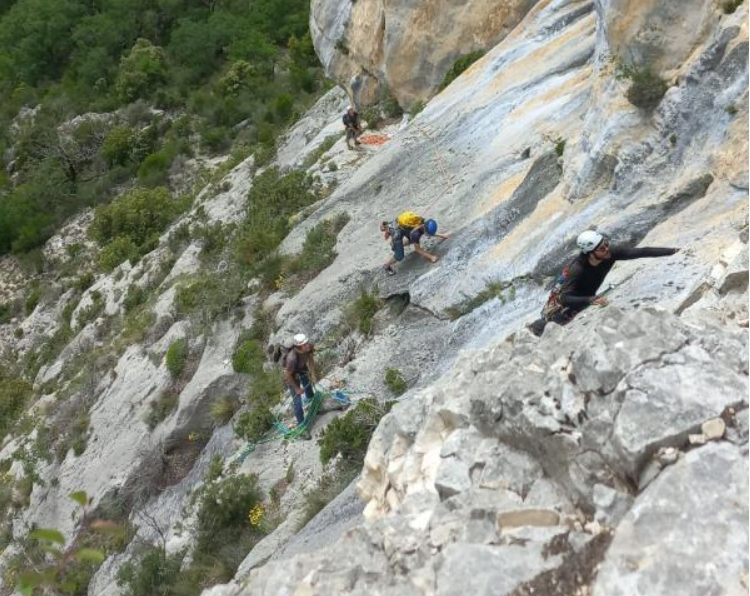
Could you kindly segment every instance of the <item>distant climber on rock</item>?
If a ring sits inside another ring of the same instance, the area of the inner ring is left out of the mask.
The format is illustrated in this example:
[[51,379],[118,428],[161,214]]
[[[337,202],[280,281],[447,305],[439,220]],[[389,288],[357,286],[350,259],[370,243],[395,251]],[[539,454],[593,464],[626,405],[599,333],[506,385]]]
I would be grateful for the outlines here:
[[433,236],[443,239],[448,239],[449,235],[437,233],[438,225],[434,219],[426,219],[411,212],[405,212],[398,216],[397,220],[391,223],[384,221],[379,225],[386,241],[390,241],[393,255],[384,266],[384,271],[391,276],[396,273],[392,266],[398,261],[403,260],[405,255],[404,250],[405,245],[414,245],[415,252],[433,263],[438,262],[438,257],[429,253],[420,246],[420,241],[423,235]]
[[[357,138],[363,133],[358,112],[350,105],[347,110],[342,119],[346,132],[346,143],[348,148],[353,150],[362,143]],[[352,147],[350,142],[354,141],[356,147]]]
[[576,240],[581,252],[563,271],[550,295],[542,313],[542,317],[529,326],[534,335],[541,336],[548,321],[566,326],[579,312],[592,305],[605,306],[609,303],[606,298],[597,295],[598,290],[616,261],[653,257],[671,256],[679,252],[679,248],[630,248],[611,246],[609,240],[597,231],[589,230],[581,233]]
[[[314,355],[314,347],[305,334],[300,333],[294,336],[293,346],[283,358],[282,363],[286,383],[292,397],[295,417],[298,425],[302,424],[305,418],[302,403],[302,396],[305,395],[311,401],[314,396],[313,382],[316,378]],[[312,438],[306,429],[299,437],[306,439]]]

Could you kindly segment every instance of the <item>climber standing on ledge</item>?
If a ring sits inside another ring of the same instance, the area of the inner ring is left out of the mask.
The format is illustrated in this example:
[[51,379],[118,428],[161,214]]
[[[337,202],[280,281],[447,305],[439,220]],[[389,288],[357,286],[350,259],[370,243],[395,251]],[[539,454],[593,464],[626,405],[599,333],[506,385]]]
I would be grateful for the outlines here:
[[425,234],[443,239],[449,239],[448,235],[437,233],[438,225],[436,221],[432,219],[426,220],[422,217],[412,212],[403,212],[393,224],[386,221],[381,222],[380,229],[386,241],[390,241],[393,255],[384,266],[384,271],[389,275],[395,275],[396,271],[391,267],[398,261],[404,260],[404,246],[410,244],[414,245],[415,252],[433,263],[438,262],[438,257],[421,248],[420,239]]
[[579,312],[592,305],[605,306],[609,303],[606,298],[597,295],[597,291],[617,260],[629,260],[641,258],[670,256],[679,252],[679,248],[630,248],[610,246],[610,241],[598,232],[590,230],[581,233],[576,240],[581,252],[563,271],[542,312],[542,317],[529,326],[534,335],[541,336],[547,323],[552,322],[566,326]]
[[[346,143],[348,148],[353,150],[354,149],[361,144],[357,138],[363,133],[361,126],[358,112],[350,105],[347,110],[342,119],[344,125],[346,130]],[[354,140],[355,147],[351,147],[350,140]]]
[[[314,394],[312,383],[316,377],[314,357],[314,346],[309,341],[305,334],[301,333],[294,336],[294,346],[284,357],[283,364],[285,380],[292,398],[295,417],[299,426],[304,420],[304,412],[302,404],[302,395],[306,395],[309,400],[313,400]],[[306,429],[299,438],[308,439],[312,438]]]

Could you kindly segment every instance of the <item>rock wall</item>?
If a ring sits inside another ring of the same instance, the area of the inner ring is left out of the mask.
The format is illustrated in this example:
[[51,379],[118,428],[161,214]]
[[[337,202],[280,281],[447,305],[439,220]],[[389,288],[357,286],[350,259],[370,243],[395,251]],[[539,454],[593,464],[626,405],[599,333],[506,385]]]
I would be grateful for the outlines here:
[[572,329],[552,328],[539,340],[524,331],[491,348],[463,354],[453,369],[428,388],[396,407],[381,423],[371,443],[358,489],[367,504],[364,523],[346,532],[336,543],[266,565],[250,574],[246,585],[216,589],[212,596],[254,596],[284,593],[326,594],[429,595],[489,594],[518,596],[531,594],[668,595],[742,594],[747,588],[747,564],[740,555],[749,547],[746,519],[748,494],[747,425],[747,335],[745,331],[689,325],[663,310],[622,311],[612,307],[592,313]]
[[365,106],[381,98],[389,90],[404,108],[425,100],[436,92],[445,75],[458,57],[479,50],[486,50],[508,35],[528,11],[539,0],[507,0],[503,2],[488,2],[484,0],[470,0],[464,3],[455,3],[437,0],[419,0],[415,2],[388,2],[381,0],[312,0],[310,27],[315,48],[329,76],[345,86],[359,106]]
[[[175,283],[205,269],[195,238],[170,261],[170,245],[181,226],[237,223],[244,215],[245,199],[257,170],[252,156],[199,196],[192,210],[161,237],[159,247],[136,265],[98,276],[73,313],[73,340],[37,376],[37,387],[66,383],[34,407],[80,399],[90,407],[89,443],[84,453],[40,466],[28,507],[16,517],[14,536],[19,541],[33,524],[74,532],[81,520],[68,492],[85,489],[95,507],[113,493],[142,491],[131,516],[142,541],[156,538],[142,515],[158,521],[172,553],[191,544],[190,500],[214,454],[227,460],[241,448],[228,425],[214,430],[206,410],[222,394],[242,395],[248,380],[232,370],[231,356],[240,331],[252,325],[255,305],[277,309],[275,340],[303,329],[317,341],[329,337],[363,287],[378,294],[387,306],[376,316],[374,332],[337,339],[352,346],[349,363],[334,368],[333,375],[368,394],[387,396],[382,372],[396,366],[410,382],[410,389],[380,426],[370,448],[358,488],[366,501],[366,521],[353,501],[353,487],[294,540],[303,495],[322,472],[314,442],[268,447],[247,458],[237,473],[256,473],[267,492],[295,461],[299,476],[282,501],[289,518],[250,553],[232,586],[215,588],[211,595],[243,593],[457,594],[616,593],[618,584],[650,594],[739,593],[748,570],[726,553],[747,544],[746,526],[735,521],[747,512],[747,422],[748,38],[746,5],[730,16],[708,2],[683,15],[669,1],[647,3],[649,18],[638,17],[638,3],[609,0],[544,0],[531,5],[503,4],[496,10],[522,21],[478,62],[416,115],[379,132],[389,137],[382,147],[348,151],[341,137],[319,156],[319,148],[340,130],[344,91],[334,89],[282,140],[277,165],[306,167],[328,185],[330,195],[304,211],[280,250],[297,254],[310,228],[342,212],[351,218],[337,238],[335,262],[296,293],[280,291],[261,297],[251,282],[231,316],[192,327],[175,309]],[[681,247],[675,257],[618,263],[607,280],[612,308],[584,313],[565,330],[552,327],[539,342],[522,329],[537,315],[548,293],[547,282],[574,253],[574,236],[592,226],[609,234],[615,243]],[[409,252],[392,278],[380,269],[391,253],[377,226],[407,208],[435,218],[451,239],[424,242],[441,260],[432,266]],[[341,6],[313,4],[313,25],[326,22],[327,45],[316,42],[326,65],[339,60],[330,49],[352,23],[366,24],[402,10],[405,24],[424,8],[386,7],[360,0]],[[653,111],[640,110],[625,100],[628,82],[615,77],[614,54],[655,61],[672,86]],[[66,298],[61,287],[28,317],[0,329],[6,348],[24,354],[52,334]],[[153,320],[131,345],[103,346],[133,283],[149,289]],[[190,334],[191,373],[174,386],[162,359],[171,341]],[[120,596],[116,569],[136,552],[135,540],[123,554],[107,559],[88,591],[93,596]],[[142,419],[162,390],[178,390],[178,408],[152,431]],[[664,498],[688,516],[703,514],[697,534],[677,526]],[[71,390],[71,381],[93,361],[106,372]],[[10,460],[29,437],[17,436],[3,445],[0,460]],[[104,304],[95,321],[83,316],[96,291]],[[434,5],[435,33],[447,28],[440,18],[457,13]],[[707,478],[723,490],[674,488]],[[676,30],[682,34],[662,44],[651,32]],[[650,561],[669,570],[670,584],[662,584]],[[399,62],[398,50],[371,63]],[[3,567],[15,551],[10,546],[0,558]],[[739,506],[724,495],[740,494]],[[108,349],[113,361],[98,362]],[[10,473],[23,475],[19,461]]]

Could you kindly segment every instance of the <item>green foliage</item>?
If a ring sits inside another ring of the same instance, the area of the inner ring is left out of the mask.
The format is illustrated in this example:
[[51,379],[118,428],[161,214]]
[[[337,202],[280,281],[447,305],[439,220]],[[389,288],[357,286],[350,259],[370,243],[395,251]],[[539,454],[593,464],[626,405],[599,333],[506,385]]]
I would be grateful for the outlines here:
[[[64,594],[72,596],[85,596],[88,592],[89,583],[106,556],[122,549],[122,540],[112,540],[108,537],[117,535],[122,536],[128,533],[127,528],[112,520],[91,520],[84,516],[85,527],[80,531],[72,545],[66,549],[67,539],[55,528],[34,528],[21,543],[21,552],[17,558],[22,562],[18,567],[10,565],[10,572],[14,577],[17,592],[30,596],[36,594]],[[88,497],[84,492],[72,493],[69,497],[84,508],[88,503]]]
[[188,342],[186,338],[180,338],[171,343],[165,355],[165,365],[173,378],[177,378],[184,372],[187,361],[188,353]]
[[262,438],[273,426],[275,419],[269,408],[265,405],[260,404],[248,411],[242,413],[235,424],[234,430],[238,437],[252,443],[256,442]]
[[179,402],[179,394],[170,389],[166,389],[157,398],[150,402],[150,408],[144,420],[148,427],[152,430],[171,415],[177,407]]
[[220,563],[220,574],[225,581],[230,579],[247,553],[263,534],[263,527],[249,523],[249,515],[261,501],[261,493],[257,486],[257,478],[252,475],[239,475],[212,484],[204,490],[197,515],[197,532],[194,555],[196,564],[201,565],[211,564],[215,567]]
[[232,359],[233,367],[236,372],[248,374],[258,374],[262,369],[263,363],[265,360],[265,355],[264,350],[259,341],[253,339],[249,339],[242,342],[237,348]]
[[175,295],[175,305],[179,315],[188,315],[205,324],[212,324],[216,318],[227,313],[238,304],[246,290],[246,277],[235,271],[225,273],[199,274],[178,284]]
[[89,272],[82,274],[75,279],[71,285],[71,287],[81,292],[85,292],[95,281],[95,277],[93,273]]
[[0,372],[0,441],[11,430],[14,424],[25,410],[26,406],[32,395],[32,387],[28,382],[20,378],[12,377],[4,378]]
[[122,565],[118,571],[117,580],[118,585],[126,590],[127,596],[174,596],[172,588],[179,580],[184,553],[180,552],[167,555],[164,549],[156,546],[149,546],[139,553],[135,561],[130,561]]
[[156,88],[164,83],[167,77],[167,61],[165,52],[161,47],[155,46],[147,39],[139,38],[126,56],[121,59],[115,84],[115,91],[121,101],[128,102],[141,98],[148,98]]
[[565,149],[566,142],[564,138],[558,137],[555,141],[555,151],[558,157],[562,157],[564,153]]
[[138,169],[138,178],[140,183],[147,187],[153,187],[165,184],[168,180],[168,173],[172,163],[173,156],[163,151],[148,155],[141,163]]
[[[13,148],[15,164],[13,179],[0,173],[0,254],[12,251],[20,254],[43,244],[64,220],[84,207],[99,205],[130,184],[135,168],[151,153],[138,174],[143,185],[161,184],[175,155],[191,153],[191,134],[199,131],[204,148],[215,153],[233,146],[253,147],[257,165],[268,163],[275,153],[275,138],[292,119],[316,99],[315,95],[323,86],[323,74],[309,36],[309,2],[302,0],[255,0],[251,10],[239,2],[159,2],[146,5],[133,0],[92,5],[81,0],[15,0],[0,8],[0,124],[5,130],[23,107],[41,106],[33,118],[23,120]],[[86,112],[113,112],[121,107],[123,123],[101,122],[100,131],[88,124],[64,143],[58,125]],[[183,113],[191,126],[168,130],[168,124],[151,113],[152,106]]]
[[162,232],[175,216],[181,212],[183,206],[171,197],[166,189],[160,188],[151,190],[139,188],[124,194],[108,205],[100,207],[96,210],[93,221],[89,230],[90,236],[103,246],[111,240],[117,237],[126,237],[133,241],[137,246],[141,246],[152,240],[154,235]]
[[722,4],[722,9],[725,14],[732,14],[743,4],[744,0],[725,0]]
[[33,285],[30,289],[25,298],[24,303],[24,313],[27,317],[35,310],[40,300],[41,296],[41,291],[39,285]]
[[240,407],[240,402],[236,397],[230,396],[224,396],[217,398],[211,406],[210,413],[212,419],[217,426],[221,426],[229,422]]
[[319,441],[321,462],[325,464],[339,453],[345,462],[349,462],[361,468],[370,439],[381,418],[390,410],[393,402],[381,403],[373,398],[367,398],[358,402],[356,406],[348,411],[345,415],[335,419],[325,428]]
[[90,294],[90,303],[79,311],[76,321],[77,327],[80,329],[96,319],[102,312],[105,306],[104,300],[100,292],[95,291]]
[[649,66],[638,67],[620,63],[617,68],[617,78],[630,80],[630,85],[626,92],[626,97],[631,104],[637,107],[647,110],[652,110],[657,107],[668,88],[668,84],[657,74],[653,72]]
[[133,156],[133,147],[137,138],[137,132],[129,126],[121,125],[112,129],[105,138],[100,151],[102,156],[110,166],[120,165],[124,165],[131,161]]
[[317,149],[308,155],[303,164],[303,168],[307,169],[319,161],[322,155],[329,151],[333,146],[342,136],[342,134],[334,134],[328,136]]
[[738,114],[739,111],[735,104],[730,104],[732,105],[727,106],[725,110],[728,114],[733,116]]
[[348,486],[358,474],[361,468],[354,465],[340,465],[334,470],[326,472],[320,477],[314,487],[305,493],[305,507],[301,527],[305,525]]
[[479,59],[484,56],[485,52],[483,51],[476,51],[460,57],[459,57],[448,71],[445,76],[439,90],[444,89],[475,62]]
[[304,285],[326,268],[334,261],[337,255],[335,248],[338,234],[348,222],[350,218],[348,214],[339,214],[336,218],[329,220],[324,220],[308,231],[301,252],[294,258],[282,263],[280,274],[284,280],[283,286],[288,289],[295,289]]
[[455,320],[471,312],[486,302],[494,298],[498,299],[504,304],[508,301],[515,298],[515,286],[510,282],[489,282],[483,291],[471,298],[468,298],[461,303],[447,308],[446,313],[451,320]]
[[101,251],[98,258],[98,264],[103,271],[108,273],[113,271],[117,266],[128,260],[132,264],[136,263],[140,257],[139,247],[127,236],[117,236],[105,245]]
[[362,334],[368,335],[373,332],[374,324],[374,316],[383,305],[382,301],[377,295],[376,289],[371,294],[363,287],[360,291],[359,297],[352,302],[346,310],[345,316],[352,327],[356,327]]
[[289,217],[304,207],[311,204],[319,199],[319,194],[313,187],[313,180],[302,171],[296,171],[283,175],[274,167],[255,177],[253,186],[248,195],[248,203],[247,218],[240,230],[236,244],[236,250],[239,261],[249,267],[257,266],[274,252],[291,228]]
[[392,368],[387,368],[385,373],[384,382],[386,386],[395,396],[399,396],[405,392],[408,386],[403,374],[398,369]]
[[146,301],[147,297],[147,291],[141,286],[136,283],[134,283],[129,286],[123,301],[123,309],[126,314],[131,312]]
[[90,236],[98,242],[103,248],[99,258],[100,266],[106,271],[110,271],[126,260],[136,262],[141,256],[155,247],[160,233],[187,207],[187,202],[173,199],[165,188],[148,189],[138,188],[123,195],[108,205],[97,208],[89,232]]

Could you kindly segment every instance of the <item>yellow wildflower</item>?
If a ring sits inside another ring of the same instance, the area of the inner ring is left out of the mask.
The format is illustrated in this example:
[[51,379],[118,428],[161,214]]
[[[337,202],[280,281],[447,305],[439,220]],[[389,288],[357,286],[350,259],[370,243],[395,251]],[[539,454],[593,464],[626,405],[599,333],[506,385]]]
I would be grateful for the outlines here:
[[251,526],[256,527],[260,524],[262,518],[265,511],[262,504],[258,503],[251,509],[248,516],[249,522]]

